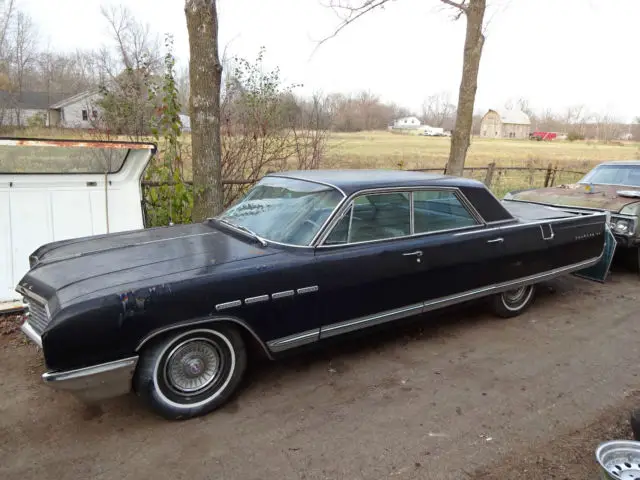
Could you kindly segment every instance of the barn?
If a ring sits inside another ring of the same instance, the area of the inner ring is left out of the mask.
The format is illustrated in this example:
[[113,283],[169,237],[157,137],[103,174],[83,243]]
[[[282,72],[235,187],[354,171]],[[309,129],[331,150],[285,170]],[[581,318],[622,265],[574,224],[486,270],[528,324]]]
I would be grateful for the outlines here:
[[510,138],[525,139],[529,137],[531,122],[527,114],[520,110],[514,109],[501,110],[491,109],[481,119],[480,136],[487,138]]

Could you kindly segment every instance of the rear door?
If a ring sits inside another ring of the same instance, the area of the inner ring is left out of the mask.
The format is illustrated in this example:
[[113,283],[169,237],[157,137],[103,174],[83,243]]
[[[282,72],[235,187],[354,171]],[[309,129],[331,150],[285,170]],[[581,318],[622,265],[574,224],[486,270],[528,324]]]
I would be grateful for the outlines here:
[[418,285],[414,296],[424,299],[426,306],[446,302],[454,303],[466,295],[500,281],[502,273],[503,241],[495,232],[487,230],[482,219],[469,205],[462,193],[454,189],[443,189],[433,188],[413,191],[414,219],[414,233],[420,240],[420,249],[423,253],[422,260],[417,266]]

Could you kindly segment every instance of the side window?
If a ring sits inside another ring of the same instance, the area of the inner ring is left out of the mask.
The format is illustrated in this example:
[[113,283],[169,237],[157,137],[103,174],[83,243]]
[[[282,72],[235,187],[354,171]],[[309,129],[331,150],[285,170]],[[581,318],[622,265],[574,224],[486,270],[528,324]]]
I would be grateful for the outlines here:
[[433,191],[417,191],[413,193],[414,201],[414,230],[416,234],[452,229],[471,226],[479,224],[468,211],[453,192],[431,190]]
[[335,226],[325,241],[325,245],[331,245],[387,239],[410,235],[410,207],[409,194],[405,192],[399,193],[392,193],[363,195],[356,198],[353,203],[351,208]]

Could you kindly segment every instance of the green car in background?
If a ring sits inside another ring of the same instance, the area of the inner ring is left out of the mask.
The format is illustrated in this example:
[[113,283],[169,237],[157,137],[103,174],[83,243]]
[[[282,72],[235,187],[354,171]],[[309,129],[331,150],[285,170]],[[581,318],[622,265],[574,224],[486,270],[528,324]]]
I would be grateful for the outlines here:
[[574,208],[578,211],[596,210],[610,212],[610,221],[609,225],[617,243],[616,251],[625,258],[631,269],[638,270],[640,265],[640,160],[635,161],[611,161],[600,164],[587,173],[578,183],[561,185],[556,187],[510,191],[505,195],[504,200],[533,202],[550,206],[562,207],[563,209]]

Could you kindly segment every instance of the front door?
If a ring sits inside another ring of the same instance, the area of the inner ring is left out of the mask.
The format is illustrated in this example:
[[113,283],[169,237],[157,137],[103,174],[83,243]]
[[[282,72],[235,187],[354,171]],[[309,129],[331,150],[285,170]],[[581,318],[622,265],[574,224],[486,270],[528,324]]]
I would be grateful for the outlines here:
[[404,316],[420,312],[422,306],[412,304],[420,301],[412,294],[411,282],[417,270],[417,250],[421,243],[419,239],[411,237],[410,193],[406,192],[364,194],[356,198],[321,246],[316,249],[318,284],[322,287],[318,295],[320,314],[322,320],[321,338],[344,333],[387,321],[398,316]]

